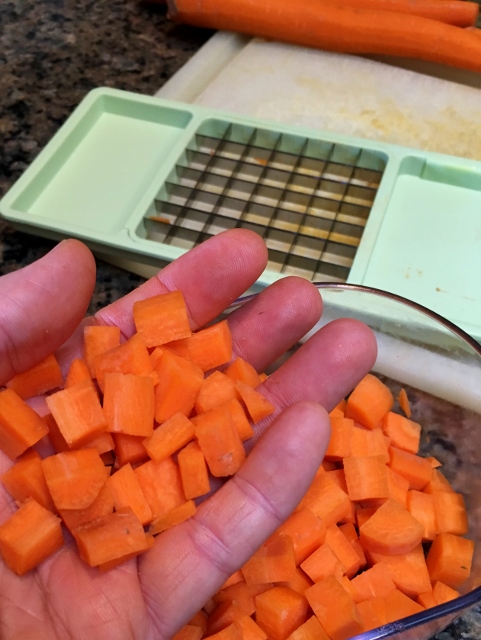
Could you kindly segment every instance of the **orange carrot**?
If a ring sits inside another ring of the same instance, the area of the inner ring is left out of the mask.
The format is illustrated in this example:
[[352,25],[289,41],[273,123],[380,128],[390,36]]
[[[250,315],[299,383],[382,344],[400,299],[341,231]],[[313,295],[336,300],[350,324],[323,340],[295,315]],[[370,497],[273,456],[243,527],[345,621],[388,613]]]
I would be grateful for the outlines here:
[[63,379],[59,364],[55,356],[52,353],[39,363],[27,370],[14,376],[6,385],[6,387],[13,390],[24,400],[46,393],[63,385]]
[[238,357],[224,370],[224,374],[231,379],[235,381],[240,381],[254,388],[255,388],[263,381],[252,365],[240,357]]
[[185,625],[182,629],[173,636],[172,640],[200,640],[203,636],[203,632],[201,628],[197,626],[189,625]]
[[294,577],[296,570],[295,556],[293,542],[290,536],[282,534],[277,534],[262,545],[243,566],[241,570],[247,585],[262,584],[289,580]]
[[465,535],[468,531],[468,519],[464,499],[461,494],[453,492],[448,492],[436,491],[431,494],[435,517],[436,533],[449,533],[457,535]]
[[245,406],[250,417],[255,424],[257,423],[274,412],[275,408],[261,393],[241,381],[236,381],[236,389]]
[[93,385],[93,383],[90,372],[85,360],[81,358],[75,358],[71,363],[64,384],[65,388],[71,387],[76,385],[76,384],[85,380],[91,381]]
[[384,598],[380,597],[381,598],[375,598],[363,601],[357,604],[357,608],[361,619],[364,632],[377,628],[386,624],[388,619],[386,608],[386,603]]
[[288,535],[292,539],[296,566],[302,562],[325,542],[327,529],[325,523],[309,509],[305,508],[294,512],[277,530],[277,533]]
[[243,640],[267,640],[268,636],[251,617],[246,615],[247,616],[243,616],[236,621],[236,624],[241,631]]
[[60,510],[59,514],[64,524],[71,532],[77,527],[107,515],[113,513],[114,509],[114,500],[110,489],[106,482],[95,499],[89,507],[78,509],[72,509]]
[[355,603],[359,603],[366,600],[385,597],[395,590],[396,587],[386,564],[382,562],[380,562],[352,579],[350,586],[352,596]]
[[155,388],[155,419],[158,423],[162,423],[176,413],[181,412],[188,416],[194,407],[195,400],[204,380],[203,370],[196,364],[186,359],[176,355],[166,350],[162,350],[158,363],[155,368],[160,380]]
[[407,507],[410,512],[424,527],[423,537],[423,541],[432,541],[437,533],[436,528],[436,523],[433,499],[432,495],[417,491],[412,490],[407,493]]
[[56,510],[45,479],[40,455],[35,451],[28,451],[16,460],[16,464],[1,476],[0,480],[15,500],[20,503],[30,498],[32,498],[43,507],[51,511],[55,512]]
[[80,557],[91,566],[98,566],[108,562],[119,560],[127,556],[145,551],[150,546],[142,525],[131,509],[124,509],[82,525],[72,531],[78,546]]
[[348,578],[352,578],[359,571],[361,564],[361,560],[359,555],[355,550],[349,541],[338,526],[334,524],[327,528],[326,537],[326,541],[345,568],[345,573]]
[[420,443],[421,427],[420,425],[405,417],[393,412],[389,412],[383,417],[382,424],[383,431],[391,440],[392,446],[408,451],[414,454],[418,452]]
[[350,419],[342,417],[330,417],[331,430],[331,434],[328,446],[325,454],[326,460],[341,460],[341,459],[351,455],[351,449],[354,427],[354,421]]
[[143,526],[151,522],[153,517],[152,511],[142,490],[138,478],[130,464],[126,464],[114,473],[108,478],[107,483],[113,498],[114,506],[117,511],[126,508],[130,508],[140,521]]
[[326,526],[340,522],[343,518],[351,512],[351,502],[347,493],[340,488],[335,482],[328,477],[326,471],[316,476],[304,497],[301,501],[298,508],[308,508],[323,521]]
[[154,386],[152,378],[148,376],[141,376],[114,372],[105,374],[104,383],[104,396],[103,409],[109,432],[148,437],[152,435],[154,430]]
[[364,547],[370,551],[391,555],[397,555],[410,552],[421,543],[424,531],[423,525],[412,516],[410,512],[397,502],[393,500],[387,500],[360,529],[360,540]]
[[192,440],[195,434],[195,428],[193,423],[182,413],[177,413],[156,428],[151,436],[142,441],[150,457],[155,460],[159,461],[172,455]]
[[394,471],[390,467],[386,467],[387,478],[389,491],[389,497],[394,500],[395,500],[405,507],[407,507],[408,502],[409,482],[408,480]]
[[389,452],[385,437],[381,428],[376,428],[371,430],[354,426],[352,433],[351,446],[351,451],[350,455],[354,457],[360,457],[377,455],[382,457],[384,462],[389,462]]
[[353,522],[346,522],[348,523],[338,525],[340,529],[355,551],[358,554],[361,568],[366,565],[366,559],[365,554],[363,549],[357,532]]
[[203,382],[198,392],[195,402],[195,409],[197,413],[201,413],[230,400],[236,397],[236,391],[234,381],[223,373],[219,371],[213,371]]
[[296,570],[295,576],[291,579],[287,581],[280,581],[276,584],[279,586],[284,586],[289,588],[303,595],[304,595],[306,590],[313,584],[313,581],[307,576],[303,570],[298,567]]
[[189,356],[191,360],[200,366],[203,371],[208,371],[229,362],[232,356],[232,337],[227,320],[223,320],[210,326],[193,333],[190,338],[186,339],[186,343]]
[[327,542],[323,544],[317,549],[300,564],[301,568],[311,579],[314,583],[318,583],[329,576],[333,576],[340,579],[346,573],[346,568]]
[[264,3],[253,12],[250,0],[241,0],[231,7],[227,6],[220,12],[217,0],[203,0],[201,6],[193,0],[169,0],[169,15],[173,20],[211,29],[237,31],[249,35],[332,51],[347,53],[391,55],[421,59],[477,71],[481,70],[480,54],[481,44],[477,36],[466,32],[460,28],[427,18],[398,12],[347,7],[332,5],[320,7],[318,0],[304,2],[301,17],[294,5],[288,2]]
[[154,518],[164,515],[185,502],[185,496],[183,492],[178,464],[170,457],[158,462],[150,460],[135,468],[135,473],[139,481],[142,490],[149,504]]
[[199,497],[209,492],[210,488],[210,484],[206,461],[203,453],[197,442],[192,441],[179,451],[177,458],[184,493],[187,500]]
[[243,640],[243,635],[242,630],[238,622],[236,621],[215,634],[208,636],[210,640]]
[[281,587],[277,586],[257,596],[256,597],[256,623],[274,640],[284,640],[297,628],[306,621],[308,609],[308,604],[305,597],[285,587]]
[[405,554],[395,555],[389,555],[372,552],[367,552],[368,558],[370,562],[375,564],[381,562],[386,564],[392,579],[398,589],[410,597],[416,598],[419,594],[429,590],[431,586],[430,578],[422,545],[420,544],[411,551]]
[[232,398],[222,405],[218,405],[225,407],[230,413],[232,420],[241,440],[245,441],[254,436],[254,431],[244,408],[240,401],[236,398]]
[[155,536],[170,528],[175,526],[195,515],[196,511],[196,506],[193,500],[189,500],[174,508],[166,514],[156,517],[151,523],[148,531],[149,535]]
[[99,397],[88,380],[74,386],[64,389],[46,397],[47,405],[63,437],[70,448],[84,445],[98,435],[105,431],[107,426],[103,410],[100,404]]
[[63,546],[63,537],[61,527],[61,520],[49,510],[40,505],[32,498],[28,498],[10,518],[0,526],[0,554],[7,566],[18,575],[23,575],[37,566],[56,551]]
[[394,400],[391,392],[388,387],[372,374],[368,374],[357,385],[350,395],[347,401],[345,413],[346,417],[350,418],[367,428],[373,429],[380,426],[381,420],[386,413],[391,410]]
[[449,533],[441,533],[434,540],[430,548],[426,558],[426,562],[430,577],[433,584],[439,581],[454,589],[460,586],[470,575],[472,563],[474,545],[474,541]]
[[389,496],[389,490],[387,478],[386,466],[382,456],[366,456],[364,457],[349,457],[344,459],[344,471],[348,490],[348,494],[351,500],[359,502],[376,499],[387,499]]
[[22,454],[29,448],[41,440],[49,432],[46,424],[30,406],[14,391],[9,389],[0,392],[0,449],[12,459],[14,459]]
[[133,436],[121,433],[112,434],[114,442],[115,453],[118,462],[120,466],[129,463],[134,464],[146,461],[148,458],[148,454],[143,444],[144,436]]
[[424,609],[421,605],[400,591],[396,589],[386,596],[385,600],[386,604],[387,622],[394,622],[403,618],[423,611]]
[[222,477],[234,474],[245,460],[246,454],[241,440],[228,410],[222,406],[210,410],[193,418],[195,433],[198,443],[204,455],[210,471],[215,477]]
[[398,396],[398,402],[400,407],[404,413],[407,418],[410,419],[412,414],[412,412],[408,396],[406,390],[402,387]]
[[429,482],[433,474],[433,469],[429,461],[418,455],[391,446],[389,450],[390,456],[390,461],[389,466],[395,471],[408,480],[410,484],[410,488],[421,491]]
[[315,584],[306,591],[306,597],[311,607],[322,626],[330,637],[334,640],[345,640],[351,636],[362,632],[362,625],[358,610],[351,596],[339,582],[335,577],[331,576]]
[[329,637],[323,628],[316,616],[312,616],[289,635],[288,640],[330,640]]
[[107,432],[103,432],[91,440],[90,440],[84,445],[80,448],[95,448],[101,455],[109,452],[113,452],[115,445],[113,438],[111,434]]
[[135,302],[133,306],[133,317],[137,331],[147,347],[155,347],[176,340],[188,337],[191,333],[187,309],[182,291],[177,290]]
[[454,489],[450,483],[439,469],[434,467],[432,471],[431,478],[429,482],[425,486],[423,489],[423,492],[431,494],[437,491],[441,491],[454,492]]
[[[219,604],[225,602],[237,602],[238,604],[246,614],[250,616],[254,614],[256,609],[255,597],[274,586],[272,583],[260,584],[256,584],[248,585],[243,579],[240,581],[233,585],[223,588],[216,593],[213,597],[214,603]],[[241,576],[242,578],[242,572],[240,572]]]
[[455,599],[460,596],[459,592],[445,584],[437,580],[433,587],[433,595],[436,605],[443,604],[447,602]]
[[82,509],[90,506],[98,495],[107,478],[107,471],[96,449],[91,448],[60,453],[47,457],[41,462],[46,482],[54,503],[57,509]]
[[84,327],[83,353],[83,357],[89,371],[91,378],[96,377],[95,366],[95,361],[96,357],[117,347],[120,345],[120,337],[121,333],[119,328],[115,326],[103,326],[92,325]]
[[94,360],[95,377],[99,386],[102,391],[104,390],[104,381],[106,373],[116,373],[131,374],[141,376],[149,376],[153,370],[153,365],[147,348],[141,337],[137,334],[135,334],[125,342],[117,347],[96,356]]

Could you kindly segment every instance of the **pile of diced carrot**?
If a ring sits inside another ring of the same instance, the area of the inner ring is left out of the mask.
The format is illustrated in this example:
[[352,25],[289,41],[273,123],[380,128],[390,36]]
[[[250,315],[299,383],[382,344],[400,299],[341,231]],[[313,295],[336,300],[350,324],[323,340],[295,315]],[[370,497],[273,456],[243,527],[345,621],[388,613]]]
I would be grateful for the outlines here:
[[[22,576],[64,545],[62,524],[71,532],[83,561],[105,571],[151,548],[156,535],[194,515],[197,499],[210,491],[209,476],[226,477],[233,475],[245,460],[244,442],[253,436],[253,426],[275,410],[257,388],[266,377],[240,358],[232,359],[232,340],[227,319],[192,333],[182,292],[177,291],[134,303],[135,335],[122,343],[118,327],[90,325],[85,328],[83,357],[73,361],[64,380],[55,355],[12,379],[0,394],[0,449],[16,462],[0,479],[19,507],[0,528],[0,555],[11,570]],[[325,459],[295,512],[177,635],[175,640],[197,640],[208,637],[218,640],[277,640],[344,639],[456,598],[459,588],[470,575],[474,545],[467,537],[468,523],[463,497],[455,491],[439,469],[439,461],[419,456],[421,426],[411,419],[409,401],[403,389],[398,400],[403,413],[393,412],[394,398],[387,386],[369,373],[346,399],[331,412],[332,433]],[[26,401],[44,393],[50,414],[40,417]],[[48,439],[55,453],[42,459],[34,446]]]

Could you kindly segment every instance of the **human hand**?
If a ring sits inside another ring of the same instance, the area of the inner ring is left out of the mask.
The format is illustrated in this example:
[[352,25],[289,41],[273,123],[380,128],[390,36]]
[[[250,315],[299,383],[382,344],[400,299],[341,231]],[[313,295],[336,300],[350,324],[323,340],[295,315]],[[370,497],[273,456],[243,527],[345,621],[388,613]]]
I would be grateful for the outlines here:
[[[256,444],[240,471],[198,507],[195,517],[159,535],[152,550],[104,574],[80,561],[72,540],[31,573],[19,578],[0,563],[0,636],[3,640],[110,639],[164,640],[171,637],[191,618],[234,571],[238,569],[293,510],[308,487],[324,455],[329,435],[328,413],[373,365],[376,351],[374,337],[365,326],[353,320],[340,320],[323,327],[263,384],[262,392],[278,410],[257,427]],[[73,357],[80,356],[85,313],[95,284],[95,265],[88,248],[76,241],[67,241],[35,264],[0,279],[0,385],[55,351],[64,371]],[[237,230],[222,233],[175,261],[136,290],[96,314],[93,322],[119,325],[125,338],[134,332],[131,312],[133,301],[175,289],[183,290],[194,331],[209,322],[252,285],[266,266],[267,254],[263,241],[253,232]],[[310,330],[320,317],[322,304],[318,291],[305,279],[284,278],[229,315],[235,353],[262,371]],[[0,525],[16,508],[4,489],[0,486]],[[13,463],[0,453],[0,475]]]

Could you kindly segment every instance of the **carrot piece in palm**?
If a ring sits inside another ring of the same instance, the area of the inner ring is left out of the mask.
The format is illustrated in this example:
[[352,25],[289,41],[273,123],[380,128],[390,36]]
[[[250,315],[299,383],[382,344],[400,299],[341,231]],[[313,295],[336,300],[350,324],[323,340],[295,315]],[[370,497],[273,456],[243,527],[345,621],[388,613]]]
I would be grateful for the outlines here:
[[186,341],[189,357],[192,361],[199,365],[204,372],[229,362],[232,356],[232,337],[227,320],[222,320],[210,326],[193,333]]
[[204,455],[197,442],[193,441],[186,445],[178,454],[177,459],[184,493],[187,500],[199,497],[209,492],[210,488],[209,476],[207,466]]
[[209,615],[208,620],[207,637],[208,637],[220,631],[239,619],[246,615],[244,610],[240,607],[238,603],[234,601],[224,601],[215,608],[213,612]]
[[204,381],[204,375],[202,369],[196,364],[186,359],[176,355],[166,350],[162,350],[158,363],[155,369],[159,377],[159,381],[155,388],[155,419],[158,423],[162,423],[176,413],[180,412],[187,416],[191,414],[198,393]]
[[362,632],[362,625],[358,610],[351,596],[335,577],[331,576],[315,584],[306,591],[306,597],[314,613],[329,636],[334,640],[345,640],[351,636]]
[[303,561],[325,542],[326,536],[327,528],[323,521],[310,510],[305,507],[294,512],[277,530],[276,534],[281,534],[288,535],[292,539],[296,565],[299,565]]
[[143,444],[144,436],[135,436],[119,433],[113,433],[114,447],[115,453],[119,466],[122,466],[128,463],[135,464],[146,461],[148,458],[148,454]]
[[387,499],[389,496],[389,489],[387,477],[386,466],[382,456],[365,456],[363,457],[349,457],[344,459],[344,470],[348,491],[349,498],[353,501],[360,502],[372,500]]
[[205,378],[200,388],[195,401],[195,407],[196,413],[201,413],[226,402],[232,399],[236,398],[236,393],[235,382],[220,371],[215,371]]
[[55,505],[58,510],[67,509],[82,509],[90,506],[98,495],[107,478],[107,471],[97,450],[92,448],[65,452],[53,455],[42,460],[42,466],[46,482]]
[[93,383],[91,375],[88,367],[85,360],[81,358],[75,358],[71,363],[68,370],[64,385],[65,388],[68,388],[76,385],[76,384],[87,380]]
[[80,557],[91,566],[97,566],[121,559],[127,556],[147,550],[149,546],[143,527],[136,515],[129,509],[124,509],[79,526],[72,531],[78,546]]
[[449,533],[440,533],[434,540],[430,548],[426,558],[426,562],[430,577],[433,584],[439,581],[455,589],[470,577],[474,547],[474,541]]
[[354,425],[354,421],[350,419],[342,417],[331,417],[330,419],[331,429],[331,434],[328,446],[325,455],[325,459],[337,461],[351,455],[351,446],[353,435]]
[[96,392],[87,380],[74,386],[54,393],[46,398],[47,405],[63,437],[70,448],[80,447],[105,431],[107,426],[103,410]]
[[446,492],[436,491],[431,494],[435,517],[436,533],[449,533],[462,536],[468,532],[468,520],[465,503],[463,495],[453,492]]
[[114,506],[117,511],[126,508],[130,508],[138,518],[143,525],[150,523],[153,517],[152,512],[146,498],[141,489],[139,481],[131,465],[127,463],[108,478],[107,483],[113,498]]
[[6,472],[2,475],[0,479],[3,484],[11,495],[17,502],[21,503],[30,498],[32,498],[43,507],[51,511],[55,512],[56,510],[45,479],[40,456],[37,452],[32,450],[27,452],[17,459],[16,463]]
[[147,348],[141,337],[137,334],[135,334],[125,342],[117,347],[96,356],[94,360],[95,377],[100,388],[103,392],[105,383],[104,382],[106,373],[116,373],[131,374],[141,376],[148,376],[152,374],[153,370],[153,365]]
[[134,472],[137,476],[142,490],[149,504],[154,518],[164,515],[182,504],[186,501],[183,491],[179,469],[175,461],[170,457],[158,462],[150,460],[135,468]]
[[240,569],[239,569],[229,576],[223,584],[220,589],[221,590],[238,583],[240,582],[244,582],[244,579],[242,573]]
[[103,407],[109,432],[148,437],[154,432],[154,386],[152,378],[148,376],[139,376],[131,374],[113,373],[105,373],[105,389]]
[[329,576],[340,578],[345,575],[346,569],[339,558],[334,552],[328,543],[324,543],[302,562],[300,566],[302,570],[315,584]]
[[257,596],[256,597],[256,622],[268,635],[273,640],[286,640],[289,635],[302,624],[306,621],[308,609],[308,602],[304,596],[285,587],[277,586]]
[[225,407],[230,413],[232,420],[241,440],[245,441],[254,436],[254,431],[244,408],[240,401],[236,398],[232,398],[222,405],[218,405]]
[[13,390],[24,400],[46,393],[63,385],[63,378],[61,370],[55,355],[51,354],[39,363],[27,370],[14,376],[6,385],[6,387]]
[[398,398],[399,405],[402,410],[407,418],[410,419],[412,415],[412,411],[410,405],[409,399],[406,390],[402,387],[399,393]]
[[83,357],[92,378],[96,377],[95,364],[96,357],[107,352],[112,350],[120,345],[120,339],[121,335],[120,328],[116,326],[106,326],[91,325],[84,327],[83,344]]
[[410,512],[424,527],[423,537],[423,541],[432,541],[436,535],[436,523],[433,496],[425,493],[413,490],[410,490],[407,495],[407,507]]
[[369,561],[374,564],[382,562],[386,565],[397,588],[410,597],[415,598],[421,593],[428,591],[431,587],[431,583],[423,548],[421,543],[411,551],[405,554],[395,555],[389,555],[366,551]]
[[296,570],[295,556],[293,542],[290,536],[282,534],[277,534],[264,543],[241,568],[245,581],[249,585],[283,581],[289,580],[294,577]]
[[365,549],[379,553],[397,555],[410,552],[421,543],[424,531],[424,526],[412,516],[410,512],[397,502],[391,499],[386,501],[366,523],[360,528],[360,539]]
[[207,628],[208,618],[207,613],[203,610],[199,610],[189,621],[189,625],[196,626],[202,629],[203,634],[207,633]]
[[223,477],[233,475],[240,467],[245,460],[246,454],[242,442],[234,425],[230,413],[224,405],[210,410],[191,419],[195,426],[195,434],[199,445],[204,455],[211,474],[217,477]]
[[0,526],[0,554],[7,566],[18,575],[23,575],[37,566],[56,551],[63,546],[63,538],[60,519],[49,510],[40,505],[32,498],[28,498],[10,518]]
[[133,306],[133,318],[138,333],[148,348],[155,347],[176,340],[189,337],[191,333],[187,309],[184,297],[181,291],[178,290],[163,294],[142,300],[136,301]]
[[148,438],[144,439],[143,443],[150,457],[155,460],[159,461],[172,455],[188,443],[194,438],[195,432],[194,424],[182,413],[177,413],[157,427]]
[[224,370],[224,374],[234,381],[238,380],[247,384],[253,388],[256,388],[262,381],[260,376],[252,365],[240,357],[236,357],[234,361]]
[[239,395],[246,407],[248,413],[254,424],[259,422],[266,417],[270,415],[275,411],[275,407],[271,404],[269,400],[259,392],[248,385],[240,381],[236,381],[236,389]]
[[392,578],[388,568],[385,563],[380,562],[352,579],[350,584],[350,588],[353,599],[356,604],[366,600],[384,597],[396,589],[396,586]]
[[352,578],[359,571],[361,564],[361,560],[358,554],[341,530],[335,523],[327,528],[325,541],[345,567],[345,573],[348,578]]
[[390,438],[392,446],[415,454],[419,451],[421,431],[421,426],[417,423],[399,414],[390,411],[383,417],[382,424],[382,431]]
[[317,617],[313,615],[288,636],[288,640],[331,640],[323,628]]
[[367,428],[373,429],[380,426],[383,416],[392,408],[394,401],[392,394],[388,387],[378,378],[371,374],[367,374],[358,384],[349,396],[347,401],[345,415]]
[[109,487],[106,482],[95,499],[89,507],[78,509],[63,509],[58,512],[64,524],[71,532],[77,527],[107,515],[113,513],[114,509],[114,502],[112,494]]
[[236,624],[241,631],[243,640],[268,640],[268,637],[265,631],[249,616],[245,615],[240,618],[236,621]]
[[14,391],[10,389],[6,389],[0,392],[0,449],[13,460],[22,454],[30,447],[37,443],[49,432],[46,424],[34,410]]
[[389,467],[408,480],[411,488],[420,491],[424,489],[431,479],[434,471],[429,461],[420,456],[392,446],[389,448],[390,458]]
[[151,523],[148,531],[149,535],[154,536],[185,521],[195,515],[196,511],[196,506],[194,500],[188,500],[177,507],[174,508],[166,514],[156,517]]

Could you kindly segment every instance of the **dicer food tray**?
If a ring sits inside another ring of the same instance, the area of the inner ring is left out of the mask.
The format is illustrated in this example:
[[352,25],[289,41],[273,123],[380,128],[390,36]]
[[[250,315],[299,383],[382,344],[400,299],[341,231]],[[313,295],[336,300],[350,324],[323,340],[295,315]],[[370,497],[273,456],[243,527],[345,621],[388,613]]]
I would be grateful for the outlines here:
[[173,259],[221,230],[239,227],[252,229],[263,237],[269,250],[269,263],[256,286],[263,287],[286,275],[299,275],[314,281],[352,282],[388,290],[412,299],[448,317],[476,337],[481,337],[481,291],[475,274],[481,271],[481,163],[397,146],[239,116],[201,107],[110,89],[97,89],[90,93],[0,203],[0,212],[16,228],[54,238],[73,236],[83,240],[97,251],[150,264]]

